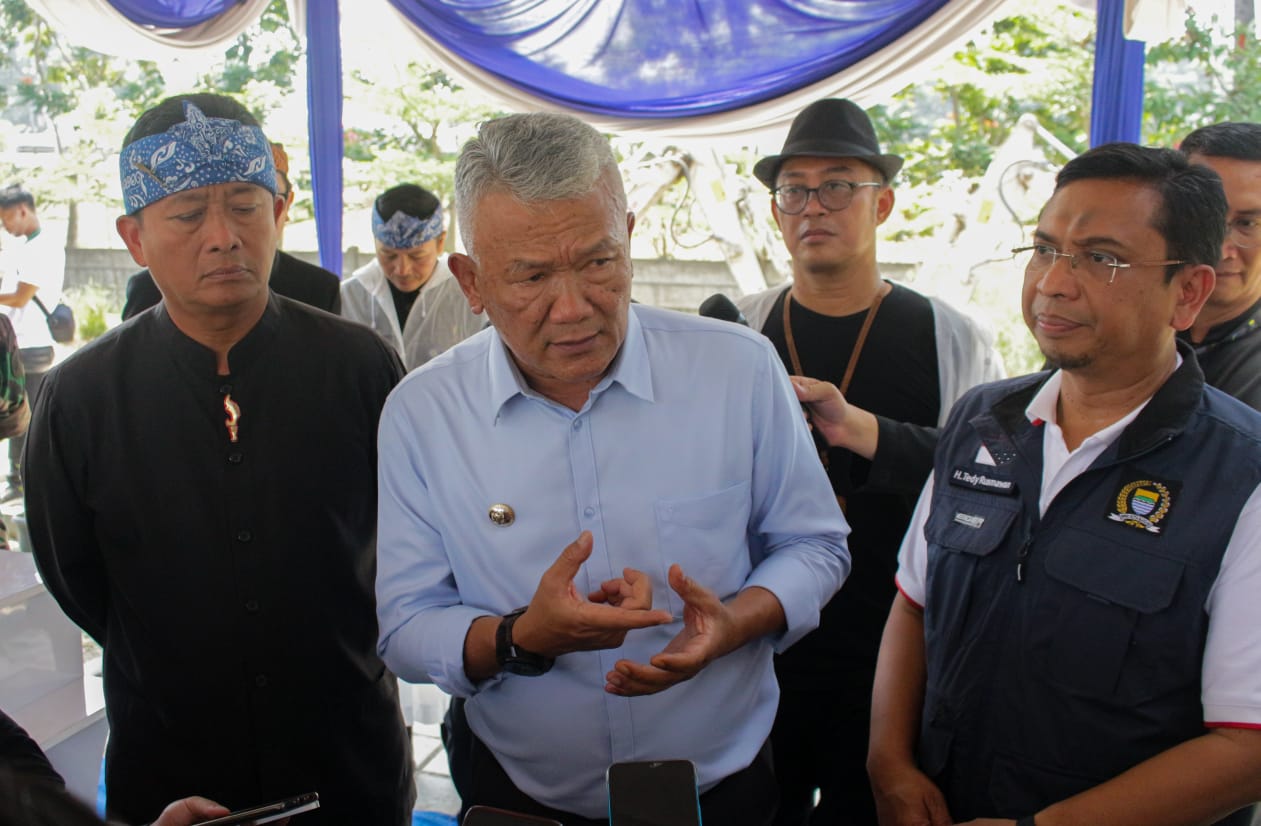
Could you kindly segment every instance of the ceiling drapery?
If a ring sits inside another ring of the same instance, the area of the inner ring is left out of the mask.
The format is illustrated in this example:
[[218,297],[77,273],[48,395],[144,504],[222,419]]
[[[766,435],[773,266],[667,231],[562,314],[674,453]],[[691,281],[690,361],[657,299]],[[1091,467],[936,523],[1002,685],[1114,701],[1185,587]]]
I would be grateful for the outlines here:
[[[846,96],[868,104],[917,78],[916,70],[956,45],[996,12],[1003,0],[514,0],[387,0],[380,12],[402,21],[437,63],[517,110],[559,109],[572,111],[602,129],[686,138],[751,135],[782,129],[808,101],[828,96]],[[26,0],[72,42],[101,52],[154,59],[191,50],[221,50],[260,17],[269,0]],[[341,272],[341,71],[337,0],[287,0],[295,30],[306,39],[313,185],[321,264],[335,272]],[[1139,138],[1143,44],[1123,39],[1136,7],[1181,0],[1097,0],[1100,20],[1094,107],[1092,142]]]

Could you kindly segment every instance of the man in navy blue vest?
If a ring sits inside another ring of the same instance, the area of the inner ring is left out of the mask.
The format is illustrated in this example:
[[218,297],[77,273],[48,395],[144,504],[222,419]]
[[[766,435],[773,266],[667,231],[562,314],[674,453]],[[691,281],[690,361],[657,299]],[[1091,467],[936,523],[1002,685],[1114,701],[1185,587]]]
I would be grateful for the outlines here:
[[875,684],[869,769],[882,824],[1163,824],[1248,823],[1247,806],[1261,794],[1261,415],[1206,384],[1193,353],[1174,336],[1191,325],[1211,292],[1226,224],[1226,201],[1219,177],[1173,151],[1111,143],[1066,164],[1029,246],[1017,251],[1026,262],[1023,293],[1024,318],[1053,370],[978,387],[960,399],[942,433],[933,468],[900,554],[897,595],[884,633]]

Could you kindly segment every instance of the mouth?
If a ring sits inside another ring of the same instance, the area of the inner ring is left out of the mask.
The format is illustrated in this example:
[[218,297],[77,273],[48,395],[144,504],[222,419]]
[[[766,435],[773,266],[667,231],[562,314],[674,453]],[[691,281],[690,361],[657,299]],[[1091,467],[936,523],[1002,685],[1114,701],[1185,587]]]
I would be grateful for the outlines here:
[[213,280],[228,280],[247,277],[251,274],[251,269],[242,265],[230,265],[216,268],[204,274],[202,279]]
[[576,353],[584,351],[588,349],[594,345],[598,337],[599,333],[593,333],[589,335],[578,337],[573,337],[563,340],[558,340],[550,342],[550,347],[559,352],[564,353]]
[[799,240],[805,241],[814,240],[832,237],[835,234],[829,230],[817,227],[811,227],[803,230],[799,233]]
[[1052,336],[1065,335],[1085,326],[1081,323],[1058,315],[1046,313],[1035,314],[1035,325],[1038,330]]

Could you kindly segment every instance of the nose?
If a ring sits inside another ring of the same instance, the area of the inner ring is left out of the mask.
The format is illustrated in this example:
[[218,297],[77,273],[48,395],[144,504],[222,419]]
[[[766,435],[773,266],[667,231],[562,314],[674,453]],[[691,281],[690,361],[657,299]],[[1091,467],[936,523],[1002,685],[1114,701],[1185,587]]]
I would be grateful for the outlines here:
[[591,304],[586,295],[581,276],[575,273],[559,273],[552,280],[554,294],[549,307],[549,316],[554,323],[572,323],[586,318],[590,314]]
[[828,211],[821,202],[821,198],[818,189],[810,189],[807,193],[806,202],[802,210],[802,214],[810,214],[815,215],[827,213]]
[[214,206],[207,209],[206,216],[202,226],[207,243],[212,251],[221,252],[234,250],[240,247],[241,241],[235,223],[231,218],[227,210],[220,206]]
[[1073,296],[1080,286],[1075,260],[1072,256],[1064,255],[1058,255],[1047,270],[1037,277],[1037,289],[1041,294],[1049,296]]

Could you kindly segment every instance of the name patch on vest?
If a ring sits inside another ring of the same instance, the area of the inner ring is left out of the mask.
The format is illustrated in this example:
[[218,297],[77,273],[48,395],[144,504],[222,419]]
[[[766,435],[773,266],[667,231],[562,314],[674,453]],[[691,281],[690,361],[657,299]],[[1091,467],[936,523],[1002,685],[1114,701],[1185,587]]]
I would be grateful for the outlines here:
[[1153,534],[1159,535],[1168,519],[1176,496],[1181,486],[1180,482],[1154,479],[1137,471],[1132,479],[1121,486],[1110,502],[1106,518],[1111,521]]
[[989,475],[983,472],[957,467],[951,473],[949,479],[950,484],[960,487],[1008,496],[1013,496],[1017,494],[1017,487],[1014,480]]

